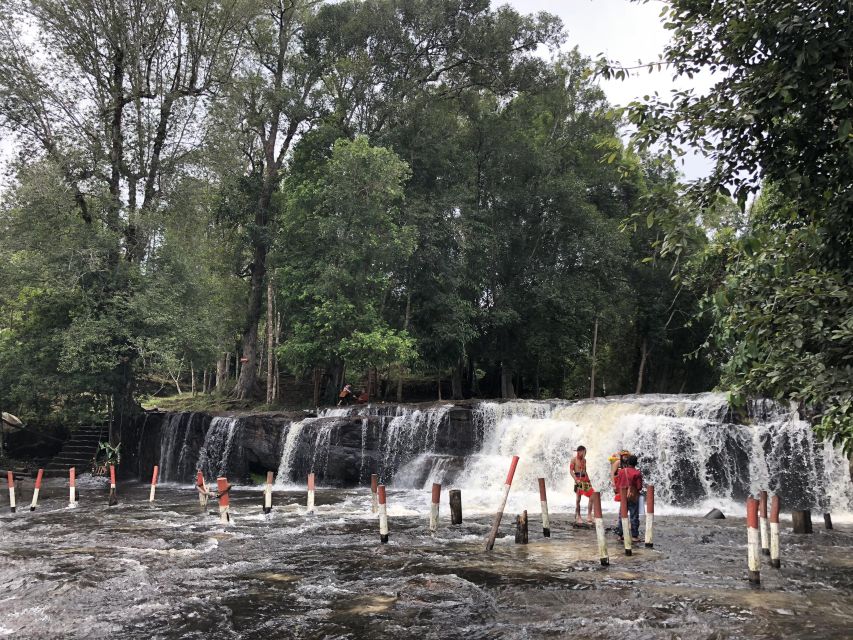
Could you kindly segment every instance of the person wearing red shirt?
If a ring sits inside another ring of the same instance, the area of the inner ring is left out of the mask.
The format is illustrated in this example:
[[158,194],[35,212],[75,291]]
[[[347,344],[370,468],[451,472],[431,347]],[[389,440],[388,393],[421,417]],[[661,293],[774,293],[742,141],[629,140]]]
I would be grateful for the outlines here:
[[[623,487],[627,489],[627,500],[632,540],[639,543],[639,496],[643,488],[643,477],[641,472],[636,468],[638,463],[637,456],[631,455],[627,461],[627,466],[619,471],[617,478],[617,486],[620,491]],[[616,531],[619,538],[623,537],[622,523],[620,518]]]

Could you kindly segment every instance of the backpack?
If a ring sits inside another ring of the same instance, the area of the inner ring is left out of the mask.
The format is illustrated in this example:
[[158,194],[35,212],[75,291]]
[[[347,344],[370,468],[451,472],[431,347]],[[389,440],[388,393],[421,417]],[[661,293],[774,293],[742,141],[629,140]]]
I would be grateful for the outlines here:
[[626,496],[627,494],[627,501],[630,503],[637,503],[639,499],[639,492],[637,488],[632,484],[627,489]]

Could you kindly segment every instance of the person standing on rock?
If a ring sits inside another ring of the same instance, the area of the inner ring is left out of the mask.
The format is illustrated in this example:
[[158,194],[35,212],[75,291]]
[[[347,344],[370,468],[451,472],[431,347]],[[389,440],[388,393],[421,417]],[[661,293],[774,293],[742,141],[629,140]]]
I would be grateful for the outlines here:
[[[622,487],[626,489],[626,497],[631,530],[630,532],[633,542],[639,542],[639,500],[640,494],[643,488],[643,477],[641,472],[637,469],[638,459],[634,454],[628,457],[625,467],[619,470],[617,481],[617,491],[621,491]],[[616,531],[619,538],[623,538],[622,522],[620,518]]]
[[354,399],[354,393],[352,387],[352,385],[347,383],[343,388],[339,394],[339,401],[336,406],[339,406],[348,404]]
[[581,500],[582,496],[586,496],[588,500],[588,508],[587,523],[592,525],[593,521],[592,505],[591,496],[593,491],[587,471],[585,455],[586,455],[586,447],[582,445],[576,449],[576,454],[572,459],[570,463],[570,471],[574,481],[574,491],[576,495],[575,525],[582,525],[581,510]]

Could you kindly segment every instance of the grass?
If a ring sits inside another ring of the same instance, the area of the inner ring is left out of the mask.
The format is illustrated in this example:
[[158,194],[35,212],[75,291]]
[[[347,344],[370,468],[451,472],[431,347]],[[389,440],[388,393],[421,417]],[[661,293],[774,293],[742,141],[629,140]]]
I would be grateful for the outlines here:
[[168,411],[194,411],[221,412],[239,410],[268,411],[282,410],[286,407],[271,405],[250,400],[240,400],[216,394],[205,394],[199,393],[194,396],[189,392],[184,394],[160,397],[145,396],[141,400],[141,405],[145,410],[156,409]]

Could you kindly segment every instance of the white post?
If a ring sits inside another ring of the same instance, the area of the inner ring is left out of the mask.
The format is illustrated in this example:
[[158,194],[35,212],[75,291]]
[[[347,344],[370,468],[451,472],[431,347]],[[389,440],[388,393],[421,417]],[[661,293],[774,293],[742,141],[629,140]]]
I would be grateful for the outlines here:
[[431,534],[435,535],[437,531],[438,525],[441,487],[441,484],[433,483],[431,495],[430,516],[430,520],[429,527]]

